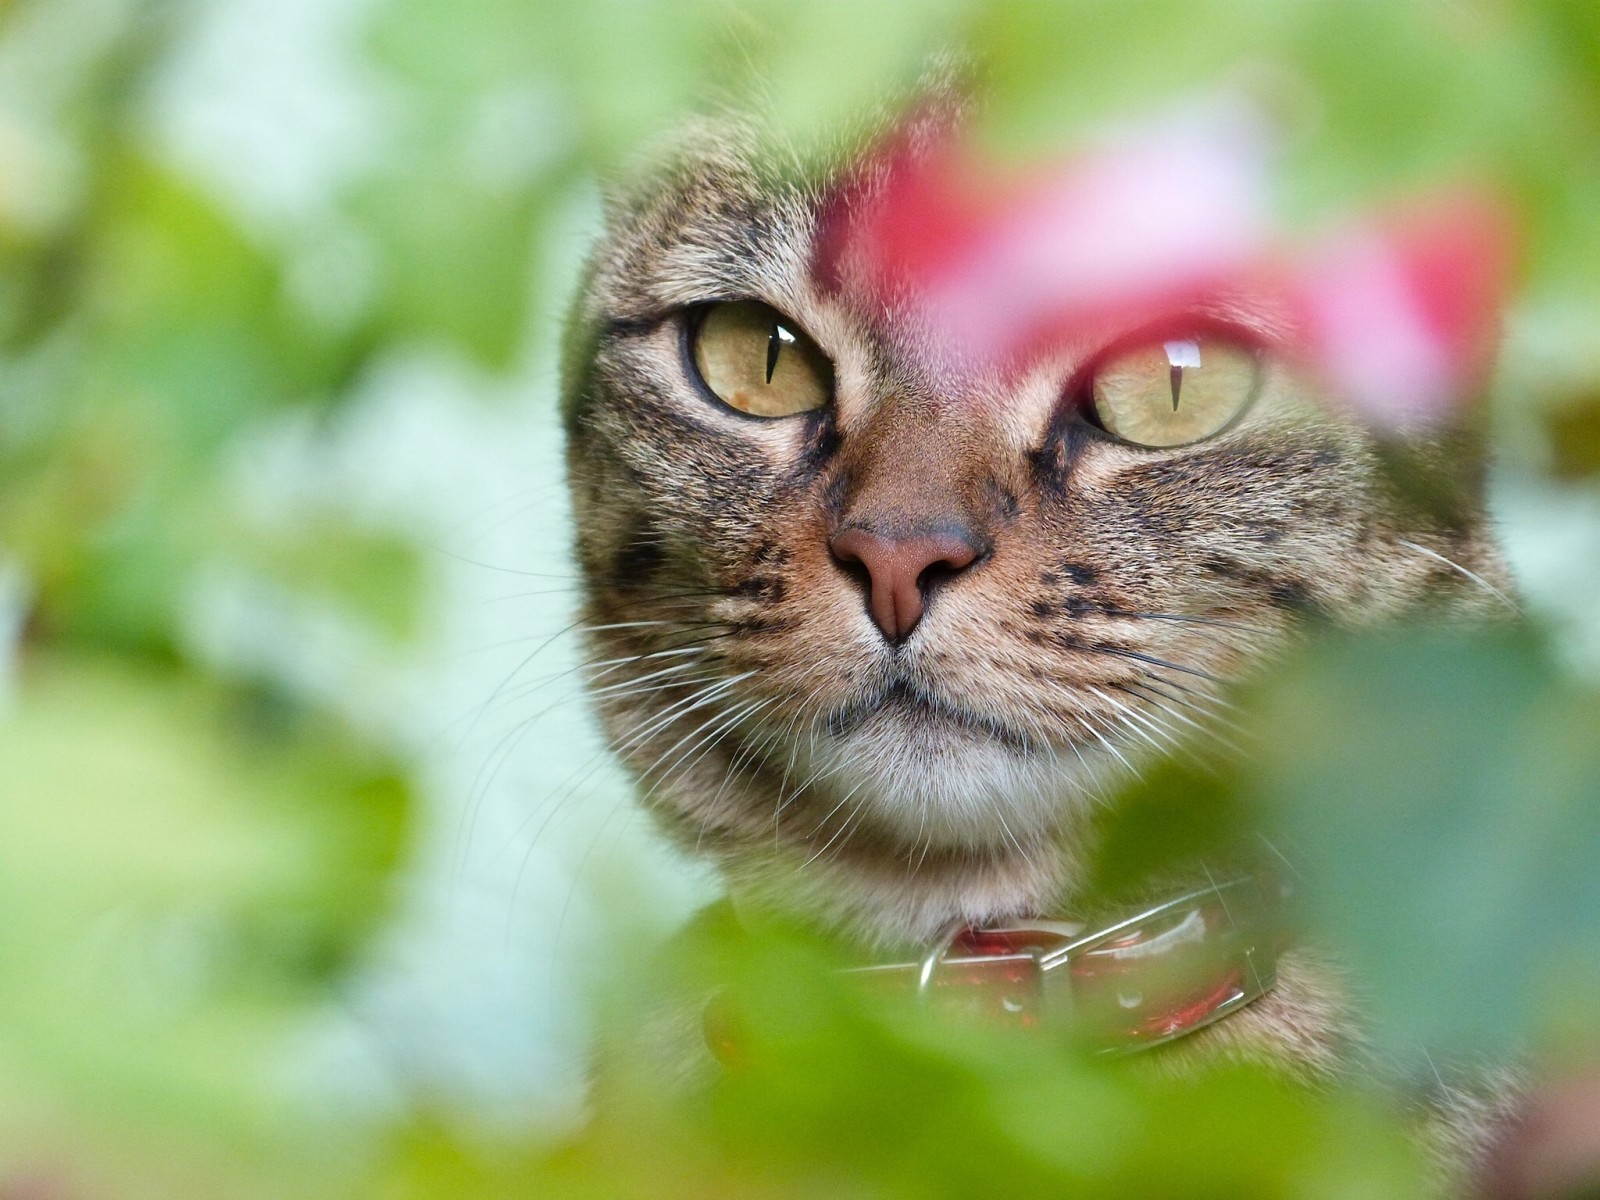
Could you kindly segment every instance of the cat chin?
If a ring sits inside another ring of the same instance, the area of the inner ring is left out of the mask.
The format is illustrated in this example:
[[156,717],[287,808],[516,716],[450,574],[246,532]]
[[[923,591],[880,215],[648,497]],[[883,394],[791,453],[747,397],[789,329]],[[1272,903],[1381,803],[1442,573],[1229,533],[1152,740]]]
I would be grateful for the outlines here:
[[1025,847],[1050,839],[1065,820],[1087,809],[1091,792],[1081,759],[1071,747],[1030,746],[1026,749],[978,731],[888,721],[841,736],[819,737],[809,765],[824,810],[837,805],[837,820],[868,824],[879,834],[912,848]]

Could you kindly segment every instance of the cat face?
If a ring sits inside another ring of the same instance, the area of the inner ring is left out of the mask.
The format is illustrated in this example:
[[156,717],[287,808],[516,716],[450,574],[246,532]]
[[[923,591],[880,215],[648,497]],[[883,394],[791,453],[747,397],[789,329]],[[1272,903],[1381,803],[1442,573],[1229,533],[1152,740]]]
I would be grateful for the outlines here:
[[[1241,297],[1215,299],[1152,324],[1088,326],[1025,364],[952,364],[946,345],[891,300],[817,268],[822,213],[838,200],[831,180],[810,187],[773,174],[738,128],[708,125],[690,134],[672,161],[614,205],[574,322],[567,378],[569,453],[595,703],[613,747],[638,778],[641,797],[687,845],[715,858],[738,887],[874,936],[920,936],[956,917],[979,921],[1044,908],[1071,883],[1091,806],[1150,758],[1227,739],[1224,687],[1280,648],[1309,614],[1348,624],[1383,619],[1426,602],[1471,609],[1484,595],[1463,572],[1500,578],[1472,500],[1445,518],[1395,500],[1371,435],[1314,394],[1278,354],[1287,316]],[[1471,490],[1476,473],[1443,443],[1413,449]]]

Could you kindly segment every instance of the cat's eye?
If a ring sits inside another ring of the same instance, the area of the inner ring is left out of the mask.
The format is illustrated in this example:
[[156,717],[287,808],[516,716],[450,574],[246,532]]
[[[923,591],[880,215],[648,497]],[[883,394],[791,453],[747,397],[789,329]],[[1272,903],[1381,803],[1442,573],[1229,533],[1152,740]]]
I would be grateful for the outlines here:
[[722,402],[739,411],[761,417],[783,417],[823,408],[832,398],[834,382],[831,362],[795,322],[767,305],[752,300],[710,304],[699,312],[690,332],[694,365],[706,387]]
[[1252,401],[1257,387],[1260,363],[1255,350],[1225,338],[1191,336],[1172,340],[1150,342],[1109,358],[1094,374],[1088,400],[1094,421],[1109,433],[1128,442],[1153,449],[1178,446],[1208,438],[1228,427]]

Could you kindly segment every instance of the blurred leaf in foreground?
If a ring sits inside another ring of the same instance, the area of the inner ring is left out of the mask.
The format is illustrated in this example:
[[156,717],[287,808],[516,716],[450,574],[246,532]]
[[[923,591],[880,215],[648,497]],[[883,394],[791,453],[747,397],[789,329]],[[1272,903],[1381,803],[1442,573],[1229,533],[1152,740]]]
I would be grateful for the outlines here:
[[1559,676],[1531,636],[1513,631],[1475,636],[1435,632],[1328,640],[1301,656],[1258,697],[1261,729],[1257,785],[1264,808],[1279,813],[1285,848],[1305,871],[1312,918],[1348,957],[1369,1008],[1374,1034],[1391,1052],[1413,1059],[1420,1050],[1505,1052],[1530,1033],[1561,982],[1592,981],[1600,947],[1600,699]]
[[1551,457],[1550,467],[1552,475],[1559,479],[1572,480],[1600,476],[1600,395],[1585,398],[1584,403],[1574,403],[1544,414],[1544,427]]
[[[1398,1124],[1369,1095],[1316,1093],[1267,1068],[1231,1065],[1170,1078],[1149,1059],[1107,1060],[1086,1055],[1065,1025],[1007,1030],[863,993],[840,972],[829,948],[770,930],[719,941],[717,928],[702,925],[693,941],[676,946],[674,962],[690,995],[714,978],[739,1046],[732,1065],[697,1084],[677,1084],[638,1045],[649,1014],[636,1008],[612,1024],[624,1051],[607,1059],[596,1117],[583,1133],[536,1166],[507,1162],[501,1176],[479,1164],[478,1195],[518,1179],[542,1196],[602,1197],[759,1196],[966,1197],[975,1195],[1121,1197],[1415,1196],[1420,1186],[1419,1161]],[[441,1148],[419,1142],[409,1169],[427,1175]]]
[[6,834],[0,851],[0,1124],[0,1171],[59,1165],[16,1158],[28,1144],[73,1146],[63,1168],[91,1170],[124,1160],[148,1170],[171,1153],[183,1171],[260,1154],[292,1122],[275,1079],[284,1045],[383,909],[389,872],[398,851],[407,792],[390,765],[333,733],[297,722],[293,710],[175,673],[54,657],[30,664],[14,711],[0,724],[0,802]]

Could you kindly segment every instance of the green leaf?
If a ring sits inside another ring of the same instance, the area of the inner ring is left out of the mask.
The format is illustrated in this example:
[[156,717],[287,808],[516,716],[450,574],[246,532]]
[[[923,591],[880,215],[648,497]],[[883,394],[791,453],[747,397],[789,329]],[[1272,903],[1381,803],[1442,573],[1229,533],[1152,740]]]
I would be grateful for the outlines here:
[[294,594],[331,604],[398,643],[418,633],[423,607],[422,567],[416,545],[395,534],[363,530],[334,519],[302,521],[291,530],[272,535],[245,533],[233,546],[244,566],[258,570]]
[[381,247],[386,265],[375,320],[389,339],[445,340],[501,370],[510,366],[523,341],[532,275],[532,218],[538,199],[528,188],[501,189],[474,184],[448,162],[423,154],[416,160],[407,159],[396,172],[368,181],[350,200],[351,211]]
[[211,687],[181,673],[129,669],[108,661],[51,658],[31,664],[14,711],[0,724],[0,795],[7,835],[0,845],[0,1109],[39,1112],[50,1098],[68,1113],[94,1114],[109,1128],[180,1140],[202,1136],[258,1146],[294,1126],[274,1078],[285,1042],[384,907],[408,797],[393,768],[324,724],[310,725],[283,705]]
[[1594,963],[1600,951],[1600,699],[1562,679],[1528,635],[1428,633],[1328,640],[1299,658],[1260,695],[1261,771],[1255,783],[1264,809],[1280,813],[1283,842],[1305,873],[1308,908],[1315,922],[1349,958],[1379,1039],[1398,1054],[1414,1055],[1418,1050],[1505,1051],[1534,1032],[1540,1008],[1570,963]]

